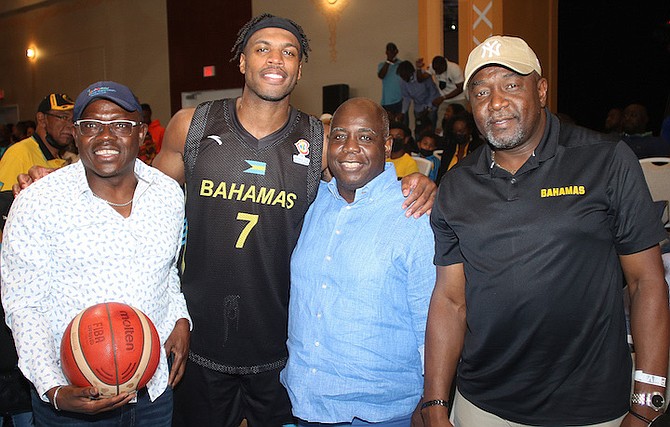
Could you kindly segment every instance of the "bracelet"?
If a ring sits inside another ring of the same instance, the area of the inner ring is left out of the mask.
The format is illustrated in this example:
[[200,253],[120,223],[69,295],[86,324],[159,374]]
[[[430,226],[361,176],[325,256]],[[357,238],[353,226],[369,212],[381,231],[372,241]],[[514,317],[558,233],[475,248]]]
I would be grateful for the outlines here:
[[56,411],[61,411],[57,404],[57,397],[59,392],[64,386],[65,385],[61,385],[57,387],[54,393],[52,400],[53,407],[54,407]]
[[420,410],[422,410],[431,406],[439,405],[441,406],[448,407],[449,403],[449,400],[436,399],[434,400],[427,401],[421,404]]
[[629,410],[629,413],[638,419],[648,424],[649,426],[653,421],[637,413],[632,410]]
[[651,374],[646,373],[641,370],[636,370],[634,374],[634,380],[642,383],[664,387],[666,386],[666,377],[658,376]]

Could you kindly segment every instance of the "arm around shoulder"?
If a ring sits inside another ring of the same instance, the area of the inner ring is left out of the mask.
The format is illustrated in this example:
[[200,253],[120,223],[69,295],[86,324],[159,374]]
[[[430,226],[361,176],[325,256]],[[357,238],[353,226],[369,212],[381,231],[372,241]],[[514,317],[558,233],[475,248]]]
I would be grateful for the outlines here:
[[161,150],[153,162],[153,166],[174,179],[180,184],[184,184],[185,180],[185,174],[183,157],[185,144],[190,125],[195,109],[189,108],[180,110],[175,114],[166,127]]
[[435,198],[437,194],[437,186],[431,179],[424,175],[420,174],[418,171],[402,178],[401,183],[402,192],[406,199],[403,204],[403,208],[406,209],[406,216],[413,216],[417,218],[424,214],[429,214],[433,206]]

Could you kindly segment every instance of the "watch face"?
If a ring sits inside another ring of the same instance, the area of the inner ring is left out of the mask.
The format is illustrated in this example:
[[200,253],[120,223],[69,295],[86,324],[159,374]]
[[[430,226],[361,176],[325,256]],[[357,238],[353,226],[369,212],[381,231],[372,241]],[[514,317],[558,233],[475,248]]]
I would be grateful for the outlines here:
[[651,398],[651,402],[654,407],[658,409],[662,408],[664,404],[664,397],[660,394],[653,394]]

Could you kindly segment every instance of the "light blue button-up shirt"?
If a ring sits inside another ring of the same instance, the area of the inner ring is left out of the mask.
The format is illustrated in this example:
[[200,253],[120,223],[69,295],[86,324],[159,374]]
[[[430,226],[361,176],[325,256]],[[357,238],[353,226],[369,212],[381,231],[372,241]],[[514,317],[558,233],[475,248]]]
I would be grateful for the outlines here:
[[291,260],[291,293],[289,307],[288,362],[281,374],[281,380],[288,390],[295,416],[307,421],[328,423],[351,422],[354,417],[370,422],[379,422],[410,414],[418,403],[422,390],[422,354],[429,301],[435,281],[435,268],[433,264],[434,243],[428,217],[406,218],[402,206],[403,196],[392,164],[387,162],[385,171],[365,186],[357,190],[353,203],[349,204],[339,195],[335,180],[322,184],[316,200],[306,214],[304,226]]
[[426,109],[432,110],[436,108],[432,103],[432,101],[440,96],[439,92],[432,79],[428,78],[420,82],[417,79],[415,73],[410,77],[409,83],[401,79],[400,80],[400,87],[403,101],[402,108],[402,112],[406,114],[412,101],[415,104],[413,108],[415,112],[421,112]]

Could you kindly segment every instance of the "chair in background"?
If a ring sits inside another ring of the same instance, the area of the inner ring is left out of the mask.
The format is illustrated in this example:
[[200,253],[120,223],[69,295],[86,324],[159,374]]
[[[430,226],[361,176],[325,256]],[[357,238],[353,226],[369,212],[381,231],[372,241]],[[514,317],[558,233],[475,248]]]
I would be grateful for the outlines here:
[[420,173],[425,174],[423,175],[429,176],[431,171],[433,167],[433,162],[427,159],[420,157],[412,157],[416,162]]
[[662,220],[666,227],[670,224],[668,223],[669,219],[668,204],[670,201],[670,158],[664,157],[654,157],[648,158],[640,159],[640,163],[653,200],[659,202],[665,202],[662,216]]

